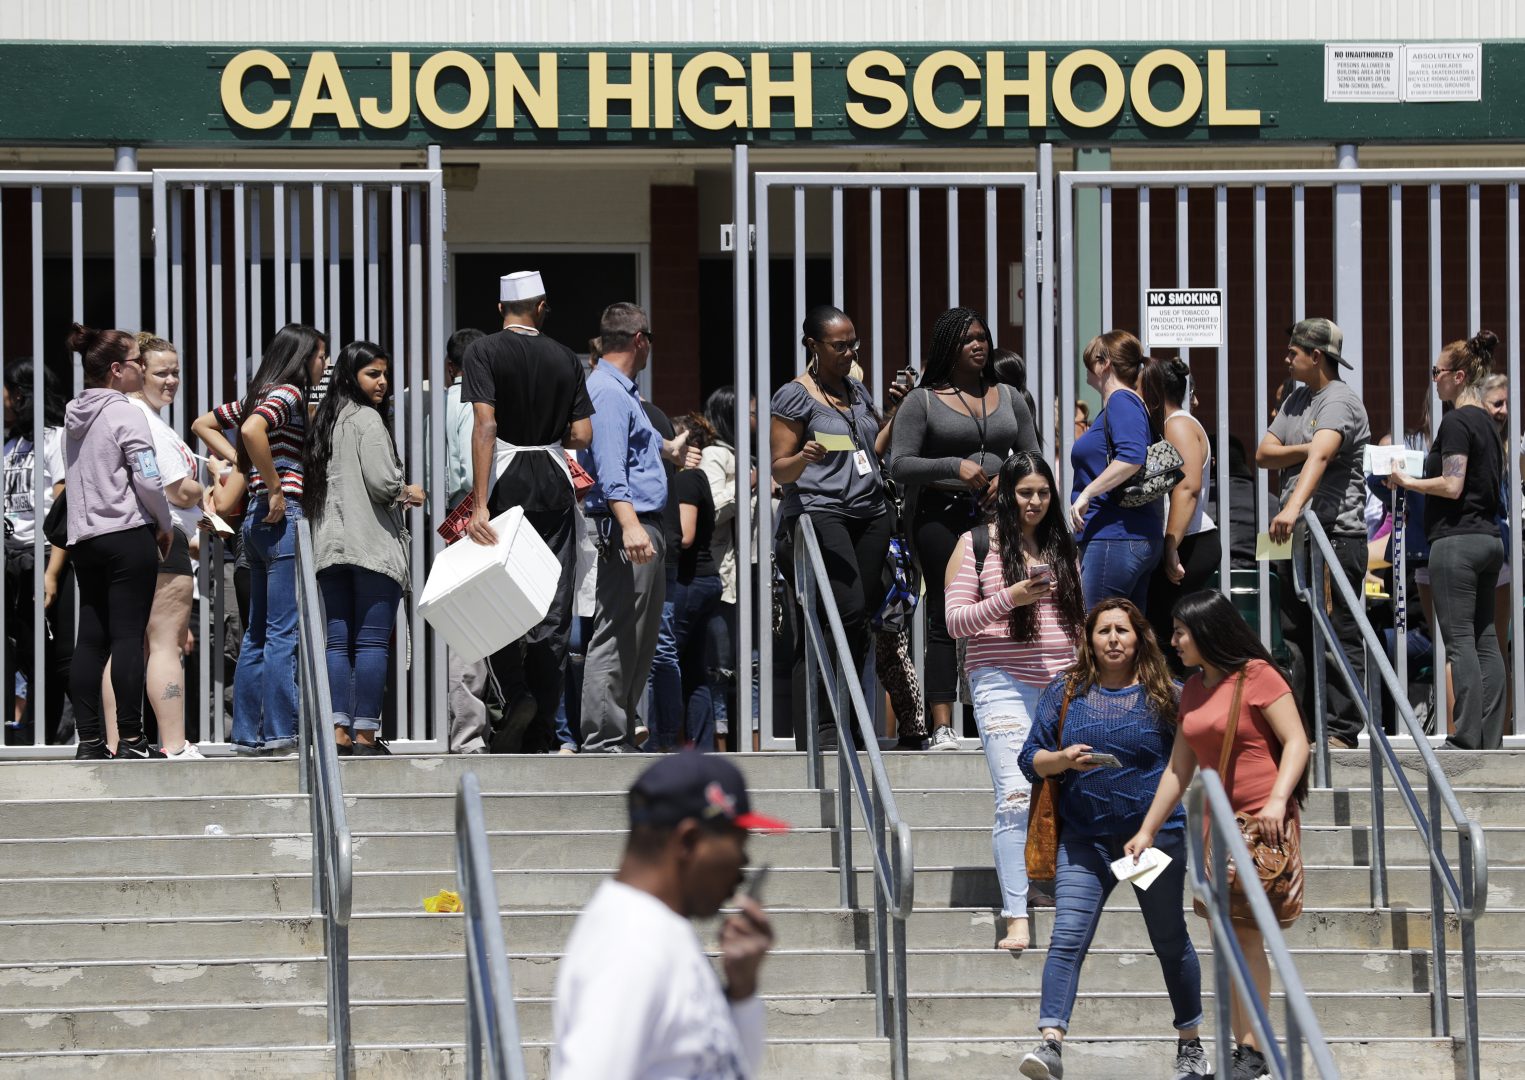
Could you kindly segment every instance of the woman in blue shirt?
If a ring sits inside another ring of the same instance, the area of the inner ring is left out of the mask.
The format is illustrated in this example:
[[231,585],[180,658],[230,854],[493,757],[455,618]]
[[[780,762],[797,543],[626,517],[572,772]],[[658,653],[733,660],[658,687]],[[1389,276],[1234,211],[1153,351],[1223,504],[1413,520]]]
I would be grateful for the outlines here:
[[1161,557],[1164,545],[1163,504],[1159,500],[1133,509],[1121,506],[1118,489],[1145,466],[1148,448],[1155,438],[1148,410],[1138,388],[1145,368],[1157,362],[1144,355],[1139,340],[1128,331],[1114,330],[1093,338],[1082,355],[1089,385],[1103,396],[1104,408],[1094,425],[1072,445],[1073,480],[1071,518],[1078,535],[1082,559],[1082,586],[1088,607],[1112,597],[1125,597],[1142,609],[1146,609],[1150,578]]
[[[1042,982],[1039,1026],[1043,1041],[1019,1063],[1020,1074],[1033,1080],[1057,1080],[1062,1074],[1062,1048],[1077,992],[1080,970],[1106,902],[1117,881],[1110,868],[1144,820],[1173,747],[1178,696],[1165,661],[1141,610],[1128,600],[1112,598],[1091,609],[1073,668],[1050,684],[1038,702],[1036,719],[1017,761],[1028,780],[1059,777],[1056,912]],[[1186,928],[1183,905],[1186,858],[1183,811],[1178,805],[1159,831],[1153,844],[1172,859],[1147,890],[1134,889],[1169,992],[1178,1042],[1175,1076],[1204,1075],[1209,1069],[1197,1033],[1202,1018],[1200,965]],[[1111,754],[1119,764],[1109,767],[1092,756]]]

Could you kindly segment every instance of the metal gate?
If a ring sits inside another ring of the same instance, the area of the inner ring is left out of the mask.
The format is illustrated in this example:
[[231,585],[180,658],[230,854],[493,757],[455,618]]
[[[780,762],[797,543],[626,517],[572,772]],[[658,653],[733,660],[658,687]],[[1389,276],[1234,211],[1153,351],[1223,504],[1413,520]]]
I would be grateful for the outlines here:
[[[748,672],[755,642],[758,745],[765,749],[793,749],[792,732],[774,723],[773,550],[774,513],[770,498],[758,498],[755,537],[745,464],[752,452],[748,400],[757,395],[757,492],[771,491],[770,400],[773,391],[800,371],[779,359],[794,354],[795,340],[775,342],[771,321],[774,236],[786,235],[796,333],[809,307],[826,301],[850,313],[866,346],[860,357],[867,387],[882,408],[888,378],[905,363],[919,360],[937,298],[983,308],[994,339],[1003,309],[1022,326],[1021,353],[1029,359],[1031,387],[1038,402],[1051,399],[1049,365],[1040,360],[1052,350],[1052,296],[1044,268],[1052,264],[1052,239],[1045,229],[1041,177],[1050,162],[1045,148],[1038,172],[759,172],[749,178],[746,148],[736,149],[735,227],[737,448],[738,466],[737,519],[738,567],[756,566],[753,590],[739,589],[738,671]],[[830,253],[830,288],[813,296],[806,282],[811,249]],[[849,201],[857,202],[858,232],[866,233],[867,265],[851,267],[847,239]],[[886,282],[887,234],[904,235],[903,281]],[[977,221],[978,262],[961,252],[961,218]],[[940,244],[924,243],[933,211],[946,231]],[[946,275],[939,282],[924,273],[924,262],[946,261]],[[892,199],[904,225],[887,221],[885,205]],[[825,243],[811,243],[812,228],[825,221]],[[919,637],[913,652],[919,673],[923,651]],[[905,335],[896,355],[890,353],[902,328]],[[754,331],[757,362],[751,360]],[[777,217],[775,200],[786,204]]]
[[[349,340],[366,339],[380,343],[391,359],[395,439],[408,478],[425,486],[429,504],[411,523],[410,558],[414,584],[421,588],[428,561],[442,545],[432,526],[444,517],[444,491],[430,479],[444,456],[443,431],[444,383],[444,193],[436,156],[428,170],[185,170],[0,174],[0,189],[31,189],[32,353],[59,366],[67,323],[46,315],[44,256],[58,262],[58,226],[68,210],[73,319],[132,330],[144,325],[176,344],[182,362],[182,386],[165,419],[194,446],[189,427],[195,417],[242,394],[268,340],[286,322],[307,322],[327,334],[333,356]],[[428,632],[408,594],[399,612],[392,706],[398,744],[411,750],[444,750],[444,644]],[[186,704],[188,725],[199,716],[202,748],[224,749],[229,723],[224,703],[223,616],[235,601],[224,586],[224,545],[214,540],[204,545],[198,568],[197,656],[197,701]],[[112,282],[85,256],[87,191],[115,189]],[[30,747],[5,746],[5,756],[54,756],[69,749],[44,745],[45,724],[36,723]],[[152,320],[141,316],[142,262],[151,258]],[[137,226],[142,194],[151,194],[151,229],[140,241]],[[30,678],[35,701],[45,700],[47,677],[39,663]],[[42,595],[42,540],[39,529],[34,587]],[[42,657],[45,627],[37,619],[35,656]],[[42,394],[33,395],[35,423],[42,428]],[[114,298],[87,311],[86,294]],[[34,491],[42,482],[40,456],[35,464]],[[72,355],[73,387],[79,390],[79,368]],[[6,336],[0,312],[0,351]]]
[[[1499,333],[1509,381],[1508,461],[1514,465],[1508,510],[1515,536],[1509,555],[1512,577],[1510,607],[1515,619],[1511,672],[1515,702],[1525,701],[1525,650],[1519,646],[1522,603],[1520,449],[1520,187],[1523,169],[1338,169],[1269,171],[1065,172],[1058,177],[1060,294],[1058,368],[1061,414],[1072,414],[1084,335],[1119,326],[1136,329],[1148,352],[1144,295],[1152,289],[1222,289],[1226,332],[1209,379],[1200,377],[1202,403],[1214,415],[1217,447],[1227,448],[1236,429],[1232,404],[1252,395],[1254,445],[1269,426],[1269,385],[1282,380],[1278,364],[1290,325],[1308,315],[1330,315],[1346,332],[1345,353],[1357,366],[1345,379],[1367,398],[1369,411],[1390,414],[1386,432],[1373,423],[1373,440],[1385,434],[1401,446],[1406,433],[1406,392],[1426,386],[1430,435],[1442,416],[1429,368],[1445,341],[1468,338],[1484,325]],[[1077,313],[1076,275],[1081,262],[1098,269],[1100,324],[1082,331]],[[1097,247],[1087,250],[1077,238],[1084,194],[1100,197]],[[1219,453],[1214,464],[1221,529],[1232,509],[1228,453]],[[1262,530],[1271,518],[1266,472],[1255,469],[1255,519]],[[1444,647],[1435,633],[1436,703],[1443,716],[1446,701]],[[1068,489],[1073,430],[1064,424],[1061,464]],[[1406,681],[1406,633],[1400,628],[1395,650],[1399,681]],[[1290,229],[1268,232],[1268,203],[1272,202]],[[1363,264],[1378,264],[1385,255],[1385,277],[1363,282]],[[1261,603],[1261,636],[1271,641],[1271,604]],[[1230,545],[1223,543],[1221,581],[1230,581]],[[1260,562],[1258,592],[1269,592],[1269,564]],[[1519,707],[1515,707],[1515,737],[1525,733]],[[1386,339],[1362,333],[1386,323]],[[1483,245],[1483,218],[1496,224]],[[1310,290],[1319,290],[1327,308],[1309,300]]]

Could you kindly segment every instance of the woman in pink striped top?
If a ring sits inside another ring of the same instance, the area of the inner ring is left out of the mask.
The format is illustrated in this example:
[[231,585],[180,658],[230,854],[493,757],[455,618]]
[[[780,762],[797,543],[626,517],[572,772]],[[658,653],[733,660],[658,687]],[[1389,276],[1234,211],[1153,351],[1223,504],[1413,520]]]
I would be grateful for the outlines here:
[[979,731],[992,778],[995,799],[994,858],[1002,892],[1005,933],[996,948],[1020,951],[1029,945],[1025,848],[1030,789],[1018,766],[1018,756],[1030,729],[1037,702],[1045,687],[1075,661],[1078,638],[1086,618],[1077,550],[1061,501],[1054,498],[1055,482],[1051,469],[1038,453],[1019,452],[1006,459],[998,475],[994,521],[977,543],[975,532],[963,535],[947,567],[946,616],[950,635],[966,641],[966,670]]

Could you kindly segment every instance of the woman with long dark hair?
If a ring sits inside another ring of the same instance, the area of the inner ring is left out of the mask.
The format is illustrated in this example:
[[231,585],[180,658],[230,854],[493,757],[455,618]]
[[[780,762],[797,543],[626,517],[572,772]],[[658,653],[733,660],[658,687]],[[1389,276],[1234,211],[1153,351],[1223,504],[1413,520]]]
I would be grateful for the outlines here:
[[[1187,667],[1200,669],[1188,679],[1181,693],[1180,719],[1170,757],[1145,820],[1123,851],[1135,858],[1158,841],[1158,835],[1179,817],[1182,797],[1199,765],[1218,767],[1231,722],[1234,728],[1227,767],[1221,779],[1234,811],[1252,815],[1261,840],[1279,847],[1289,832],[1299,829],[1298,809],[1305,795],[1309,747],[1297,701],[1284,674],[1277,667],[1261,641],[1227,598],[1217,591],[1203,590],[1184,596],[1175,607],[1172,644]],[[1266,1074],[1265,1060],[1256,1043],[1248,1012],[1235,994],[1231,1021],[1236,1044],[1233,1080],[1258,1080]],[[1234,927],[1264,1007],[1269,1007],[1270,973],[1262,936],[1255,922],[1234,919]],[[1235,701],[1240,702],[1239,717],[1231,717]]]
[[374,343],[359,340],[344,346],[333,366],[330,385],[313,419],[303,456],[304,500],[313,524],[314,568],[323,597],[326,620],[326,656],[336,741],[341,755],[371,756],[389,753],[379,735],[388,664],[388,649],[399,599],[409,583],[408,534],[402,511],[423,505],[424,493],[415,485],[407,485],[385,414],[391,391],[388,356]]
[[1072,524],[1079,534],[1083,579],[1088,605],[1113,597],[1126,597],[1141,609],[1146,607],[1151,575],[1164,550],[1163,506],[1158,500],[1138,507],[1123,507],[1117,491],[1146,465],[1148,448],[1157,436],[1146,404],[1139,390],[1141,378],[1151,363],[1134,334],[1115,329],[1092,339],[1083,355],[1088,384],[1102,395],[1104,408],[1091,428],[1074,443],[1071,454],[1074,475],[1071,512]]
[[992,778],[995,802],[993,850],[1003,897],[1004,934],[996,948],[1022,950],[1029,945],[1025,848],[1030,787],[1017,764],[1044,688],[1073,663],[1086,615],[1080,583],[1077,551],[1051,469],[1039,454],[1021,451],[1006,460],[998,475],[994,522],[986,528],[988,541],[979,543],[975,532],[964,535],[947,569],[947,625],[952,636],[967,641],[966,670],[979,733]]
[[[709,482],[715,515],[715,530],[711,545],[712,555],[722,583],[722,598],[703,633],[709,638],[709,647],[721,670],[732,673],[742,669],[735,652],[738,587],[736,512],[738,461],[735,448],[735,420],[736,398],[734,386],[723,386],[712,392],[705,401],[703,415],[715,433],[715,438],[702,448],[700,467]],[[731,703],[727,697],[737,689],[733,676],[716,684],[719,690],[711,700],[716,738],[728,735]],[[747,464],[754,501],[752,520],[755,534],[755,503],[756,475],[755,456]],[[750,399],[750,427],[754,452],[756,448],[756,397]],[[752,557],[755,565],[756,547],[754,538]]]
[[[1221,532],[1204,510],[1212,472],[1211,444],[1204,426],[1186,407],[1188,402],[1195,406],[1190,366],[1178,356],[1149,364],[1139,380],[1152,426],[1181,453],[1183,478],[1165,499],[1165,535],[1162,556],[1149,587],[1148,612],[1158,640],[1168,640],[1171,632],[1171,613],[1178,598],[1205,587],[1219,567],[1221,555]],[[1184,677],[1185,670],[1167,654],[1176,677]]]
[[[14,712],[6,717],[7,741],[26,743],[39,716],[45,719],[45,742],[67,741],[69,730],[63,719],[73,642],[73,590],[69,588],[67,549],[43,540],[44,569],[42,602],[34,594],[35,538],[65,486],[64,429],[65,399],[57,392],[51,372],[43,366],[42,433],[39,439],[34,428],[34,363],[27,357],[7,362],[3,378],[4,391],[5,655],[4,686],[17,688]],[[45,618],[44,657],[34,657],[36,617]],[[37,675],[39,660],[46,670],[47,701],[40,700]],[[37,456],[41,455],[41,487],[34,490]]]
[[[1043,976],[1038,1026],[1044,1040],[1021,1060],[1019,1072],[1032,1080],[1056,1080],[1063,1075],[1062,1048],[1078,988],[1081,967],[1109,895],[1118,881],[1111,868],[1144,820],[1170,756],[1177,720],[1177,694],[1168,668],[1143,613],[1128,600],[1114,597],[1095,605],[1088,615],[1074,665],[1043,692],[1033,727],[1018,761],[1029,781],[1059,777],[1056,909]],[[1197,1033],[1202,1019],[1200,964],[1184,923],[1183,904],[1186,863],[1185,816],[1179,806],[1159,825],[1157,844],[1172,860],[1146,890],[1134,888],[1164,978],[1174,1015],[1172,1024],[1177,1040],[1174,1076],[1207,1075],[1210,1070]]]
[[[79,581],[81,610],[69,686],[79,735],[77,759],[142,759],[166,756],[146,739],[142,715],[145,674],[143,646],[161,559],[168,554],[172,540],[172,524],[147,419],[125,395],[143,388],[144,370],[135,336],[121,330],[97,330],[74,324],[68,338],[68,349],[81,355],[85,389],[66,409],[66,483],[68,490],[68,545]],[[101,682],[107,664],[113,660],[111,676],[117,703],[118,745],[114,755],[106,745]]]
[[[867,389],[849,374],[860,345],[855,328],[847,314],[827,304],[809,310],[802,326],[802,343],[806,352],[806,371],[773,394],[770,438],[774,478],[783,486],[776,549],[781,571],[792,582],[794,574],[794,523],[804,513],[812,519],[830,578],[830,586],[849,645],[852,677],[863,669],[871,639],[870,619],[884,600],[882,572],[893,528],[880,465],[878,441],[885,421],[872,404]],[[803,702],[805,670],[802,629],[796,625],[795,702]],[[818,721],[822,747],[835,748],[837,730],[829,709],[822,709]],[[828,450],[817,438],[818,433],[844,439],[851,449]],[[804,747],[805,732],[797,728],[796,741]]]
[[[244,549],[250,568],[250,608],[235,679],[235,701],[231,742],[235,752],[249,754],[285,751],[295,747],[298,710],[296,671],[297,626],[295,556],[295,520],[302,516],[304,488],[303,453],[308,418],[307,391],[321,380],[327,361],[327,338],[306,325],[287,324],[272,339],[243,399],[228,402],[196,419],[191,428],[214,453],[237,463],[248,479],[248,502],[243,524]],[[237,432],[236,448],[223,432]]]
[[956,749],[959,741],[952,727],[953,705],[957,695],[957,653],[945,619],[944,573],[959,538],[981,518],[982,511],[995,496],[995,477],[1006,457],[1013,451],[1035,451],[1039,448],[1033,419],[1023,398],[1010,386],[999,382],[990,360],[993,343],[988,322],[974,310],[960,307],[945,312],[937,319],[916,391],[908,394],[898,410],[893,432],[892,475],[914,502],[909,533],[913,549],[926,575],[927,646],[924,664],[925,698],[931,722],[930,750]]

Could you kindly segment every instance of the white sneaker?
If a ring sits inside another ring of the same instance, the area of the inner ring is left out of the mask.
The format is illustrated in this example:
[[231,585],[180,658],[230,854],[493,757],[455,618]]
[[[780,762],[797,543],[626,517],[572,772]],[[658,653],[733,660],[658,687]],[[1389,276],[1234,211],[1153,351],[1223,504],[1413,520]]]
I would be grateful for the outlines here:
[[951,727],[943,726],[935,729],[929,742],[928,749],[933,751],[946,750],[959,750],[959,740]]
[[166,755],[169,760],[205,760],[205,756],[200,751],[196,744],[186,741],[180,750]]

